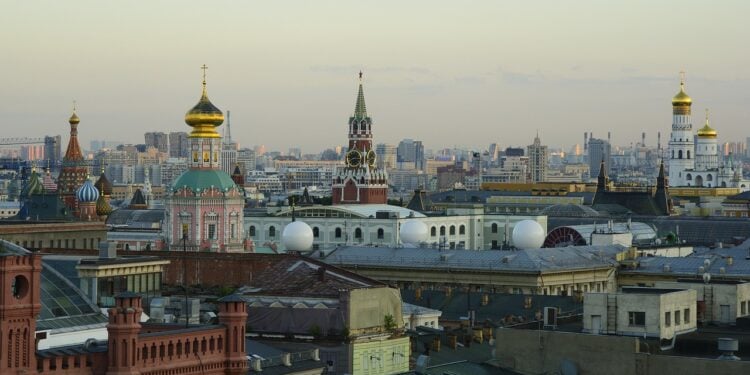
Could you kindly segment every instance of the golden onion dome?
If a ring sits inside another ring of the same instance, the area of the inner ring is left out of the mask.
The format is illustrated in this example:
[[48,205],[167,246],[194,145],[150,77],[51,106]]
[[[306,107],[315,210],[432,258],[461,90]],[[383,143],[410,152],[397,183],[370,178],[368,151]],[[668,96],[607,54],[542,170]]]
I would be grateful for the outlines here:
[[80,123],[80,119],[79,118],[75,112],[73,112],[73,113],[69,119],[69,123],[72,125],[76,125]]
[[680,91],[673,97],[672,102],[672,106],[689,106],[692,104],[692,100],[690,96],[686,94],[684,88],[685,84],[684,80],[684,76],[682,76],[680,84]]
[[708,112],[708,110],[706,110],[706,121],[704,126],[697,131],[697,136],[701,138],[716,138],[718,134],[716,130],[709,125]]
[[205,75],[205,64],[203,67],[204,71],[203,88],[202,95],[198,103],[185,114],[185,123],[193,128],[190,137],[195,137],[216,138],[220,137],[219,133],[214,129],[223,123],[224,119],[223,113],[217,107],[212,104],[207,95]]

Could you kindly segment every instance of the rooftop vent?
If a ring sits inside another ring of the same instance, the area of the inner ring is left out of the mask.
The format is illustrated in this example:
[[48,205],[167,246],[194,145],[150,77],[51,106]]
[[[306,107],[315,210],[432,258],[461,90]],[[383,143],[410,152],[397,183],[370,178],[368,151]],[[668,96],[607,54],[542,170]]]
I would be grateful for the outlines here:
[[737,339],[729,338],[718,338],[718,350],[723,353],[716,359],[725,360],[740,360],[740,358],[734,355],[734,352],[738,351],[738,343]]

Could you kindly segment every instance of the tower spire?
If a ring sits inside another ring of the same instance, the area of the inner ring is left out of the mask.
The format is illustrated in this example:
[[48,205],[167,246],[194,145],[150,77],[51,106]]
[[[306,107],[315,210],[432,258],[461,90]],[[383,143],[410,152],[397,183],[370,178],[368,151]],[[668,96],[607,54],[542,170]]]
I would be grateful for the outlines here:
[[363,78],[363,74],[360,70],[359,75],[359,86],[357,99],[356,101],[354,117],[358,119],[363,119],[367,117],[367,114],[365,102],[363,90],[363,83],[362,85]]
[[201,68],[203,71],[203,81],[202,79],[203,92],[204,96],[206,93],[206,84],[207,86],[206,78],[208,66],[207,68],[206,64],[203,64]]

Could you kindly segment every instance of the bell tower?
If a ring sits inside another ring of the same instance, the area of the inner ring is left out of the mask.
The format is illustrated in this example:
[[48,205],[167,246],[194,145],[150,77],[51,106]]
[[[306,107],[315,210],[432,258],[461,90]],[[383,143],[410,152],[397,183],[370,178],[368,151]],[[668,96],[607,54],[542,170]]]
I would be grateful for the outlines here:
[[375,150],[373,146],[372,125],[372,119],[368,116],[365,103],[362,80],[362,72],[359,72],[359,87],[353,116],[349,117],[348,128],[348,150],[344,159],[345,167],[339,167],[334,175],[334,180],[332,184],[333,204],[383,204],[387,203],[388,176],[386,171],[378,169]]
[[0,241],[0,349],[0,374],[18,374],[36,372],[36,348],[35,341],[36,319],[41,309],[40,294],[40,277],[42,268],[41,255],[31,253],[21,248],[4,241]]

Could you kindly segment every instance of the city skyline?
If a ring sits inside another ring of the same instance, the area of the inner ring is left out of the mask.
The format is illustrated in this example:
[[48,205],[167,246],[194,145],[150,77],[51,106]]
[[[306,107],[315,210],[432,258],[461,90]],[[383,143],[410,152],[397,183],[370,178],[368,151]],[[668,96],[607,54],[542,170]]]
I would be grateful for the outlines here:
[[346,119],[353,113],[358,71],[364,71],[365,91],[375,126],[374,143],[396,144],[403,138],[421,139],[427,148],[486,146],[493,141],[508,146],[530,145],[538,129],[542,143],[558,149],[582,143],[584,131],[602,138],[611,130],[614,146],[638,142],[642,131],[647,133],[647,144],[655,145],[658,130],[664,142],[670,130],[670,99],[679,89],[679,70],[687,71],[687,91],[694,99],[696,113],[709,107],[721,142],[745,138],[750,113],[746,107],[750,77],[744,68],[750,60],[743,43],[748,34],[741,15],[748,5],[739,1],[721,8],[685,2],[618,4],[577,3],[503,4],[477,2],[467,6],[431,2],[403,4],[392,2],[358,4],[320,3],[267,4],[260,7],[219,2],[210,8],[191,2],[163,2],[120,9],[98,3],[81,1],[63,4],[13,4],[7,13],[17,16],[3,22],[8,72],[0,106],[11,126],[6,126],[5,136],[65,135],[72,100],[78,100],[82,143],[103,139],[142,144],[145,131],[184,132],[182,117],[200,84],[200,64],[208,64],[208,90],[222,111],[232,110],[233,137],[244,146],[263,144],[270,149],[285,150],[292,146],[315,152],[345,143]]

